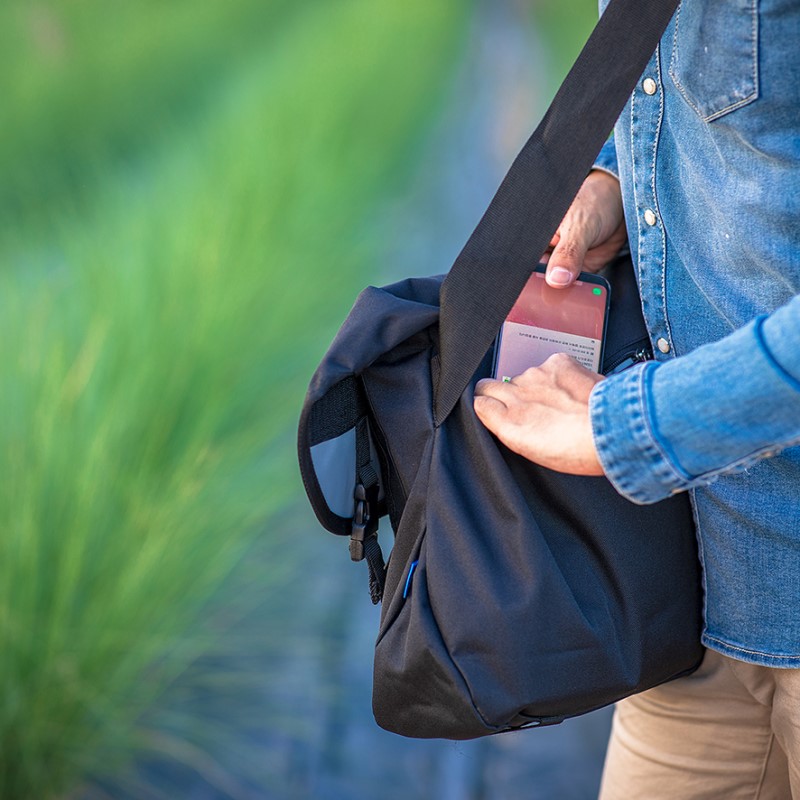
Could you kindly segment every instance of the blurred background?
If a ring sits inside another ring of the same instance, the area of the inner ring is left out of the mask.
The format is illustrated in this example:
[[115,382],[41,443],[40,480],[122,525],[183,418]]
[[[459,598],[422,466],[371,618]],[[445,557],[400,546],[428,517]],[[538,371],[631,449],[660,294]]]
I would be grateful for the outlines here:
[[346,542],[321,531],[305,502],[294,453],[296,421],[308,379],[358,292],[367,284],[447,271],[518,149],[540,117],[596,18],[595,0],[64,0],[6,0],[0,7],[0,394],[0,799],[5,800],[199,799],[490,800],[497,798],[591,798],[596,792],[609,722],[608,710],[549,729],[467,743],[408,741],[377,729],[370,713],[371,653],[379,612],[369,603],[365,564],[350,564]]

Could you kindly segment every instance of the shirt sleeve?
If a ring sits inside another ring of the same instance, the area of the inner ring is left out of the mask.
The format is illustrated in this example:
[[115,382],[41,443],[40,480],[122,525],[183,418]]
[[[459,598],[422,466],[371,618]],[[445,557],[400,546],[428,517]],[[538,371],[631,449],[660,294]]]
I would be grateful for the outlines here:
[[601,150],[593,166],[593,169],[601,170],[610,174],[619,180],[619,174],[616,150],[613,133]]
[[589,402],[595,444],[606,475],[622,495],[637,503],[653,503],[677,492],[709,484],[721,475],[744,470],[758,460],[776,455],[779,451],[800,442],[800,295],[768,316],[760,317],[723,339],[666,362],[642,364],[596,384]]

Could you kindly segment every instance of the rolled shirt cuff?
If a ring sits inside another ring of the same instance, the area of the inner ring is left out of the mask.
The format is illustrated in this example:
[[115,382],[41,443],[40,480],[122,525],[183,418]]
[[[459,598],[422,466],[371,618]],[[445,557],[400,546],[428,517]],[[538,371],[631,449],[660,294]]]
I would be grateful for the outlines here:
[[593,165],[593,169],[603,171],[611,175],[619,181],[619,173],[616,150],[613,135],[604,145]]
[[[590,398],[590,412],[596,451],[607,476],[621,494],[636,503],[653,503],[676,492],[711,483],[721,475],[742,471],[756,462],[800,442],[800,383],[794,361],[797,357],[784,341],[796,341],[793,318],[800,309],[800,303],[793,303],[768,317],[757,319],[724,339],[704,346],[680,358],[660,363],[648,362],[597,383]],[[770,341],[780,342],[780,346],[770,347]]]
[[642,504],[655,502],[684,487],[687,479],[675,469],[659,446],[658,440],[654,435],[647,394],[648,374],[660,366],[652,362],[635,366],[623,373],[606,379],[596,384],[590,398],[590,413],[595,447],[605,474],[620,494],[635,503]]

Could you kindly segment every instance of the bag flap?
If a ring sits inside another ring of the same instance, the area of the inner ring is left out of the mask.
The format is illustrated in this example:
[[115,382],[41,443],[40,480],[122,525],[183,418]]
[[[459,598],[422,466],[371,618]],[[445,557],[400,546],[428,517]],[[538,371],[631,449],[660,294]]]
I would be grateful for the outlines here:
[[378,511],[384,513],[384,490],[373,432],[370,428],[369,407],[360,377],[361,373],[381,357],[438,320],[440,288],[443,276],[404,280],[383,288],[369,287],[360,294],[313,377],[302,409],[298,430],[298,456],[303,483],[314,512],[324,528],[335,534],[350,536],[355,506],[354,492],[360,473],[372,469],[378,478]]

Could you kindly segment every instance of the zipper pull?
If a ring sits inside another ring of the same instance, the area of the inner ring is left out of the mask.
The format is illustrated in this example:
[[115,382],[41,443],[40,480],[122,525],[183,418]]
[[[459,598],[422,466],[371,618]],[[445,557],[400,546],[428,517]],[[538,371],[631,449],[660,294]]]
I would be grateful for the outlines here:
[[619,364],[606,374],[611,375],[622,372],[638,363],[644,362],[652,359],[652,352],[647,348],[642,348],[626,358]]

